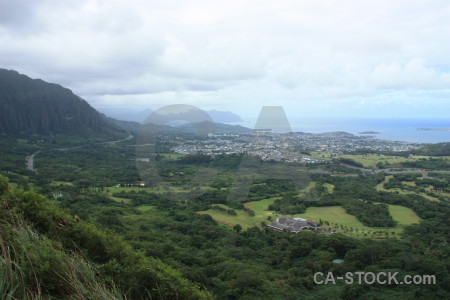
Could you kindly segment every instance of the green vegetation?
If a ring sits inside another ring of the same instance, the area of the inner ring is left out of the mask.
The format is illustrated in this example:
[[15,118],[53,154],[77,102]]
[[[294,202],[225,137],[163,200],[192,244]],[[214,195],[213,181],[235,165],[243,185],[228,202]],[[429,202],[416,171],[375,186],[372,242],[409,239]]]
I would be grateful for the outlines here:
[[442,170],[448,168],[449,160],[450,157],[446,156],[442,157],[433,157],[420,155],[408,156],[401,156],[378,154],[347,154],[345,155],[336,156],[342,163],[358,167],[377,169],[392,168],[416,168],[431,169]]
[[[14,191],[19,204],[0,212],[8,211],[19,216],[28,227],[48,241],[67,259],[63,266],[70,266],[71,257],[84,261],[93,275],[85,271],[70,271],[90,280],[92,290],[81,278],[81,286],[94,295],[108,294],[111,299],[148,297],[149,292],[154,299],[171,298],[185,299],[206,298],[229,299],[294,299],[301,295],[306,299],[359,298],[363,299],[382,298],[448,298],[449,266],[444,254],[448,252],[449,231],[448,216],[450,209],[447,197],[449,178],[442,173],[428,173],[429,177],[364,173],[332,163],[308,165],[306,169],[317,171],[303,176],[292,176],[298,182],[290,182],[288,175],[284,179],[270,178],[260,170],[272,170],[277,174],[291,174],[295,168],[282,163],[261,163],[260,168],[240,170],[241,155],[219,155],[214,158],[160,155],[156,164],[165,183],[138,187],[117,187],[117,185],[135,185],[142,182],[136,171],[134,139],[114,145],[96,145],[63,151],[43,151],[35,158],[39,173],[25,171],[24,157],[35,152],[36,144],[16,143],[17,153],[10,152],[9,170],[2,169],[22,191]],[[315,286],[312,277],[315,272],[382,271],[387,269],[412,274],[439,274],[437,286],[407,286],[397,287],[369,286],[359,289],[343,285],[329,286]],[[332,236],[311,232],[292,234],[272,231],[265,225],[282,215],[300,216],[320,222],[324,230],[336,231]],[[16,290],[30,291],[35,299],[39,293],[45,298],[49,295],[57,298],[82,297],[70,288],[57,292],[46,282],[59,282],[60,269],[57,275],[45,269],[38,275],[43,278],[44,287],[35,288],[34,282],[23,281]],[[211,186],[195,185],[190,181],[200,165],[218,172]],[[235,183],[238,176],[251,182],[247,198],[229,201],[228,196],[236,188]],[[6,245],[15,244],[13,235],[4,234],[12,225],[8,222],[0,234]],[[24,261],[17,260],[15,253],[10,259],[27,271]],[[36,252],[36,263],[44,262],[45,253]],[[33,193],[29,189],[35,189],[50,199],[52,203]],[[338,265],[330,262],[335,258],[342,258],[346,262]],[[195,190],[203,192],[200,196],[184,197]],[[59,217],[67,221],[67,225],[59,227]],[[434,197],[440,201],[430,201],[424,196]]]
[[230,207],[223,204],[216,205],[224,208],[224,210],[220,210],[213,208],[203,211],[197,212],[200,214],[207,214],[211,216],[216,221],[226,225],[232,227],[237,224],[240,224],[244,230],[248,229],[255,226],[260,227],[263,222],[270,222],[270,220],[275,218],[279,216],[279,215],[275,213],[268,210],[268,207],[273,203],[276,198],[271,198],[252,202],[248,202],[243,205],[253,211],[255,215],[249,215],[249,213],[244,210],[235,210],[236,215],[230,214],[226,211],[230,209]]
[[321,223],[326,230],[338,232],[351,236],[373,238],[377,239],[386,237],[386,234],[380,235],[379,232],[388,233],[388,237],[395,238],[400,237],[399,233],[401,233],[404,226],[419,223],[420,219],[410,208],[398,205],[388,205],[389,211],[392,217],[397,223],[397,225],[391,228],[380,227],[382,228],[368,227],[364,226],[357,218],[350,214],[341,206],[317,207],[309,207],[305,213],[296,215],[295,216],[315,221]]
[[410,152],[416,155],[433,156],[450,156],[450,143],[441,143],[437,144],[431,144],[419,149]]
[[[0,210],[2,222],[0,229],[0,247],[2,251],[0,262],[5,276],[0,277],[0,284],[2,295],[9,295],[13,298],[45,298],[49,296],[61,298],[73,298],[118,299],[125,298],[125,293],[134,298],[160,297],[165,298],[174,297],[188,299],[207,299],[209,295],[187,280],[178,272],[156,259],[145,257],[135,251],[119,236],[110,232],[98,229],[94,224],[69,215],[48,202],[41,196],[33,193],[16,190],[10,192],[5,178],[0,177]],[[120,287],[121,292],[112,284],[111,279]],[[103,282],[103,278],[109,278],[109,282]],[[32,228],[27,226],[27,222],[33,224]],[[9,252],[5,249],[12,249],[17,252]],[[97,265],[98,269],[94,269],[93,265]]]
[[[94,109],[88,103],[72,93],[69,89],[64,88],[59,85],[47,83],[41,80],[33,80],[26,76],[10,70],[0,69],[0,134],[29,136],[40,135],[39,139],[45,136],[57,143],[73,143],[78,144],[85,143],[91,137],[91,141],[112,140],[127,136],[125,131],[109,123]],[[20,139],[20,143],[24,143],[24,139]]]
[[324,183],[323,185],[326,189],[328,193],[332,194],[334,191],[335,186],[333,185],[328,183]]
[[[380,191],[394,193],[405,195],[419,195],[425,199],[437,202],[442,201],[446,201],[446,199],[450,199],[450,194],[441,190],[437,191],[433,190],[433,184],[436,185],[440,181],[432,180],[430,185],[428,180],[419,179],[422,175],[407,175],[411,178],[405,178],[405,175],[391,175],[385,177],[384,181],[376,185],[375,190]],[[405,179],[416,180],[414,181],[402,181]],[[427,186],[426,188],[422,187],[425,185]],[[427,181],[428,185],[426,183]]]

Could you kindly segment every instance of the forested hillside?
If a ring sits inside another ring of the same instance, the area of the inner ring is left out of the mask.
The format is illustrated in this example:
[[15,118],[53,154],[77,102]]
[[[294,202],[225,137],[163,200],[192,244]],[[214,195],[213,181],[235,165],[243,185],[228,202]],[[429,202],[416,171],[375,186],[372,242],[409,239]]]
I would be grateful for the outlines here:
[[101,136],[112,138],[126,136],[124,131],[104,120],[99,113],[84,100],[74,94],[71,90],[64,88],[59,85],[45,82],[39,79],[34,80],[15,71],[0,69],[0,134],[12,135],[23,134],[30,134],[49,135],[63,133],[66,135]]
[[183,277],[180,273],[155,258],[146,257],[135,251],[119,236],[111,232],[97,228],[95,224],[64,212],[36,193],[10,189],[6,178],[0,176],[0,299],[155,299],[211,299],[211,295]]

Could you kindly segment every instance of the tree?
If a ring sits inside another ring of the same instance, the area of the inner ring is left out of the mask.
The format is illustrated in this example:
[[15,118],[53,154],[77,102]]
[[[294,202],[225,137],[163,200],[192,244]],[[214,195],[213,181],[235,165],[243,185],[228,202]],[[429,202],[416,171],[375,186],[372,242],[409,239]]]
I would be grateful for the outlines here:
[[237,224],[233,226],[233,229],[237,232],[239,233],[242,229],[242,226],[239,224]]

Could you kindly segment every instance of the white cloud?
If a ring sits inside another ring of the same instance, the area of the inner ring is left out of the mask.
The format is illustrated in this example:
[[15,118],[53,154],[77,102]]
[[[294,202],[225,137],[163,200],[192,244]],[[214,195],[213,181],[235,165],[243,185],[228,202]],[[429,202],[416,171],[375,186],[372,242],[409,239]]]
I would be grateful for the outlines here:
[[128,2],[119,0],[23,1],[0,0],[0,67],[16,69],[31,76],[62,84],[71,88],[78,94],[99,105],[127,103],[132,99],[143,106],[147,101],[151,106],[180,102],[241,112],[262,105],[287,105],[294,110],[306,103],[312,107],[368,107],[384,101],[402,101],[407,98],[412,104],[424,105],[450,94],[450,61],[447,56],[450,51],[450,3],[445,0],[400,0],[396,1],[318,0],[293,1],[243,0],[218,1],[196,0],[138,1]]
[[[399,63],[385,64],[379,65],[374,68],[371,78],[373,84],[376,88],[383,89],[436,89],[442,87],[442,82],[439,77],[439,74],[432,68],[425,66],[424,61],[416,58],[409,61],[404,65],[400,65]],[[445,76],[446,74],[440,75]]]

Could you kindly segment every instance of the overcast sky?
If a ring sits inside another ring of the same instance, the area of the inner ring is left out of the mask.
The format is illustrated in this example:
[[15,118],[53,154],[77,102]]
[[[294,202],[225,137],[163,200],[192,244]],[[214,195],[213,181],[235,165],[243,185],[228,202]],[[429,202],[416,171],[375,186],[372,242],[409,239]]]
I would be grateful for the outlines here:
[[0,0],[0,67],[15,70],[30,76],[66,86],[101,110],[108,108],[141,110],[148,107],[155,109],[164,105],[181,103],[199,106],[203,109],[231,110],[245,117],[257,116],[262,105],[283,105],[288,116],[293,116],[422,117],[447,118],[450,113],[450,0],[312,0],[274,1],[254,0],[116,1],[50,0],[46,1]]

